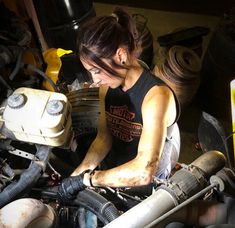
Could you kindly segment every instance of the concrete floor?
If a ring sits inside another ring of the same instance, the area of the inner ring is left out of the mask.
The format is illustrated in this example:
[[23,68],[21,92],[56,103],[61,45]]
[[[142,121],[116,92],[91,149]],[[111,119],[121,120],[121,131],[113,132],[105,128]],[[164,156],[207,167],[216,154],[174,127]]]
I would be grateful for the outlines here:
[[[154,40],[154,64],[158,59],[159,53],[161,52],[161,48],[157,41],[157,37],[171,32],[177,29],[182,28],[187,28],[195,26],[202,26],[210,28],[210,33],[203,38],[202,48],[203,46],[203,55],[205,51],[209,41],[212,33],[220,18],[216,16],[203,15],[190,13],[175,12],[171,12],[156,10],[145,9],[129,7],[124,7],[128,12],[133,13],[141,14],[147,17],[148,21],[147,25],[153,36]],[[185,107],[178,122],[181,133],[181,152],[179,162],[189,164],[202,154],[202,151],[195,148],[195,146],[198,141],[197,132],[198,126],[201,110],[195,97],[189,105]],[[115,6],[111,4],[94,3],[95,10],[97,15],[106,15],[111,13]]]

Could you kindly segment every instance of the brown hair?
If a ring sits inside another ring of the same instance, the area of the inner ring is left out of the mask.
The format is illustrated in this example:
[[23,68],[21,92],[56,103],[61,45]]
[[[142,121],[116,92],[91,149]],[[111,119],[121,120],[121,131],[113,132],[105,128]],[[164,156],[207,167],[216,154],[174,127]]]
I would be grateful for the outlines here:
[[[110,74],[114,75],[118,77],[118,73],[111,67],[121,68],[126,68],[126,66],[120,65],[116,63],[113,59],[117,49],[121,46],[125,46],[131,55],[136,49],[136,37],[138,36],[134,21],[131,15],[130,15],[121,8],[116,8],[111,15],[107,16],[101,16],[92,18],[83,25],[79,33],[78,42],[78,49],[80,58],[86,60],[93,62]],[[112,67],[102,61],[102,58],[107,59]]]

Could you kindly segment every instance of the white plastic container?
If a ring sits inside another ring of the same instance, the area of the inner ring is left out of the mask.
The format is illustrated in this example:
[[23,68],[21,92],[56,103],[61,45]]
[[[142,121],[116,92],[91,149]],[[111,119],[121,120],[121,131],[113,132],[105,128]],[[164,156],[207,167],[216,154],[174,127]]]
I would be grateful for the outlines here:
[[5,127],[11,131],[14,135],[17,140],[29,142],[51,146],[62,147],[67,147],[71,140],[72,136],[72,132],[71,127],[72,123],[71,118],[71,106],[64,94],[60,93],[28,88],[22,88],[16,89],[10,97],[8,97],[7,104],[3,114],[3,118],[5,123]]

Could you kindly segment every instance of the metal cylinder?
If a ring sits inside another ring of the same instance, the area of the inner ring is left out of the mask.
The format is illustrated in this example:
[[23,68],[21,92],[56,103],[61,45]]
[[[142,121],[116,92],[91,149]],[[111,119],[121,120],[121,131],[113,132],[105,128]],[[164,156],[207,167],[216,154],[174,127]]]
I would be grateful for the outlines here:
[[[149,197],[134,207],[129,210],[113,221],[104,227],[119,227],[123,225],[127,228],[133,228],[144,227],[146,226],[159,217],[173,208],[179,203],[177,199],[181,197],[175,197],[176,194],[170,188],[166,186],[165,189],[160,188],[154,193]],[[199,169],[202,170],[206,178],[213,175],[225,165],[225,158],[223,154],[217,151],[211,151],[204,154],[194,161],[191,165],[195,166]],[[177,182],[181,183],[189,180],[179,179],[176,178],[175,183],[171,186],[177,186]],[[196,187],[196,191],[200,191],[203,187],[199,181]],[[181,193],[179,188],[178,194]],[[189,197],[192,195],[190,194],[187,196]]]
[[40,227],[47,228],[52,228],[56,226],[56,219],[54,210],[48,205],[44,204],[40,201],[35,199],[28,198],[24,198],[12,202],[3,207],[0,211],[0,223],[1,227],[12,227],[23,228],[27,227],[42,228]]
[[225,156],[221,152],[214,150],[215,151],[210,151],[205,153],[201,156],[192,162],[191,165],[195,166],[199,168],[203,171],[207,178],[212,175],[215,174],[225,166],[226,160]]
[[104,227],[115,227],[120,228],[118,227],[124,226],[130,228],[141,228],[148,224],[156,218],[160,216],[172,208],[177,204],[174,199],[169,192],[166,191],[162,189],[160,189],[154,193],[149,197],[136,206],[129,210],[113,221]]
[[196,224],[203,227],[214,224],[222,224],[227,222],[226,220],[228,212],[228,209],[226,204],[224,203],[220,203],[208,201],[197,200],[189,204],[167,218],[156,225],[155,224],[154,228],[160,228],[165,227],[169,224],[173,222],[178,222],[182,223],[186,225],[191,225]]
[[76,51],[76,45],[77,35],[79,32],[79,27],[88,19],[96,15],[93,5],[93,0],[44,0],[36,1],[38,0],[33,0],[33,2],[39,23],[44,37],[49,47],[54,48],[62,48],[67,50],[71,50]]

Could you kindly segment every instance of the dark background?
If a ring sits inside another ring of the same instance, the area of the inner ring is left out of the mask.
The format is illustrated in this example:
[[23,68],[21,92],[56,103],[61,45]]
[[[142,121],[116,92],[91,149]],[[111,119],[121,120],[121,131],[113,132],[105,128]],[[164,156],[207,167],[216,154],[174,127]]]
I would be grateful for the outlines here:
[[111,4],[118,5],[122,5],[131,7],[144,8],[158,10],[163,10],[175,12],[184,12],[210,15],[219,16],[229,9],[233,7],[235,7],[235,0],[222,0],[218,1],[218,0],[214,1],[210,0],[174,0],[139,0],[117,0],[103,0],[95,0],[94,2]]

